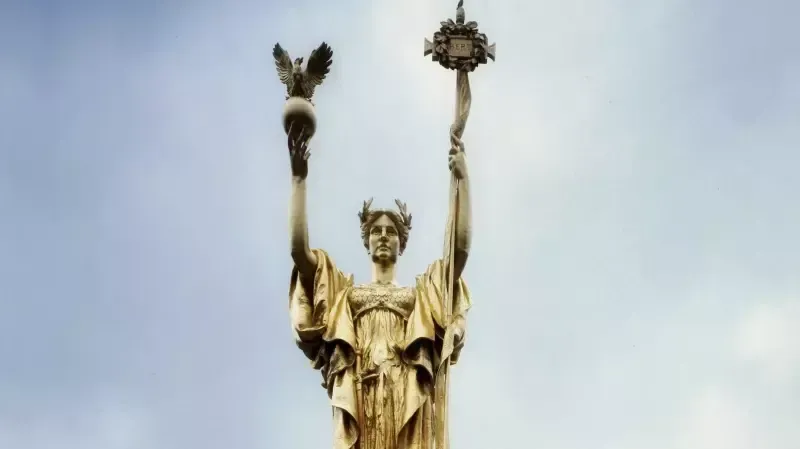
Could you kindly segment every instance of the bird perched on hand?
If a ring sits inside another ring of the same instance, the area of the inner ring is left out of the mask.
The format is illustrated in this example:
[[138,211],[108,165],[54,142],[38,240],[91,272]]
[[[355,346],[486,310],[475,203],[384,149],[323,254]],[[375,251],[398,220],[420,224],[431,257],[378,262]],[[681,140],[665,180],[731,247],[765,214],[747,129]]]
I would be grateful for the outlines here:
[[332,49],[324,42],[311,53],[305,70],[301,69],[304,58],[296,58],[293,63],[288,53],[281,47],[279,43],[274,46],[273,53],[278,74],[281,82],[287,86],[287,100],[291,97],[300,97],[310,101],[316,86],[320,85],[329,71],[333,54]]

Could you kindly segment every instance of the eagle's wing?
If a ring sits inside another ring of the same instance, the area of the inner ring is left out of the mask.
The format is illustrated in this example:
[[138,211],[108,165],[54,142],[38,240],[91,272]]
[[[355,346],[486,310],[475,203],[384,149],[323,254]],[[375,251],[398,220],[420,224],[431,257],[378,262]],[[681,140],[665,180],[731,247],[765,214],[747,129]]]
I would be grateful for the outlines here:
[[332,64],[332,59],[333,53],[331,48],[324,41],[319,47],[312,52],[308,60],[304,81],[304,91],[309,97],[313,96],[315,87],[321,84],[325,77],[329,72],[330,65]]
[[287,86],[287,90],[291,91],[293,80],[292,75],[293,65],[289,54],[277,42],[273,49],[273,54],[277,71],[281,82]]

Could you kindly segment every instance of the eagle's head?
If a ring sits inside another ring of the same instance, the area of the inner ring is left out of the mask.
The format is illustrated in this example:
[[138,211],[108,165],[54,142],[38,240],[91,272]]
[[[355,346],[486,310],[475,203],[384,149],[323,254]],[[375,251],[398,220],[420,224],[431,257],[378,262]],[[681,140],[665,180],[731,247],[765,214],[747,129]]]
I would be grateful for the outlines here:
[[302,57],[298,57],[300,58],[296,58],[294,62],[294,70],[299,71],[301,70],[301,66],[303,62],[304,58]]

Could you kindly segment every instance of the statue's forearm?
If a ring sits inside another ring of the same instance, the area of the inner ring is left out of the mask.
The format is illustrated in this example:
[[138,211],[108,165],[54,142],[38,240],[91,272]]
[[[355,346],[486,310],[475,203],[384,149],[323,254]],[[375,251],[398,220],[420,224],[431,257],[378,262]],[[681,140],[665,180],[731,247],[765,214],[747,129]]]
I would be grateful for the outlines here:
[[303,277],[313,276],[316,269],[316,258],[310,249],[308,233],[306,206],[306,184],[305,180],[297,178],[293,178],[291,188],[290,211],[289,215],[290,227],[290,250],[292,259]]
[[471,220],[471,205],[469,177],[465,175],[459,182],[457,200],[457,218],[455,231],[454,260],[455,279],[459,278],[466,264],[471,244],[471,229],[472,225]]

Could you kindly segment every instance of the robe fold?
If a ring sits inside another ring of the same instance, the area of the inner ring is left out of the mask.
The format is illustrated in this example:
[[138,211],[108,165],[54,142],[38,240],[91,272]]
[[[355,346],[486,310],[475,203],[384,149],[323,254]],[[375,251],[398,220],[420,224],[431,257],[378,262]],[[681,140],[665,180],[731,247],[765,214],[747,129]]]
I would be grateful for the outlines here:
[[[452,365],[457,362],[463,343],[463,339],[451,348],[444,347],[443,340],[446,325],[442,301],[444,265],[440,259],[430,265],[424,273],[416,277],[412,303],[407,315],[378,307],[354,319],[352,299],[353,278],[340,271],[325,251],[314,248],[317,264],[314,280],[302,279],[296,267],[292,270],[289,293],[291,322],[297,345],[311,362],[313,368],[320,370],[333,409],[334,431],[334,449],[351,449],[361,437],[361,449],[433,449],[433,382],[440,363],[449,356]],[[356,373],[356,353],[361,343],[368,346],[384,334],[388,335],[398,354],[396,365],[370,384],[365,384],[363,410],[368,423],[358,423],[359,416],[356,381],[361,373]],[[453,318],[465,318],[471,305],[470,294],[463,280],[459,279],[454,289]]]

